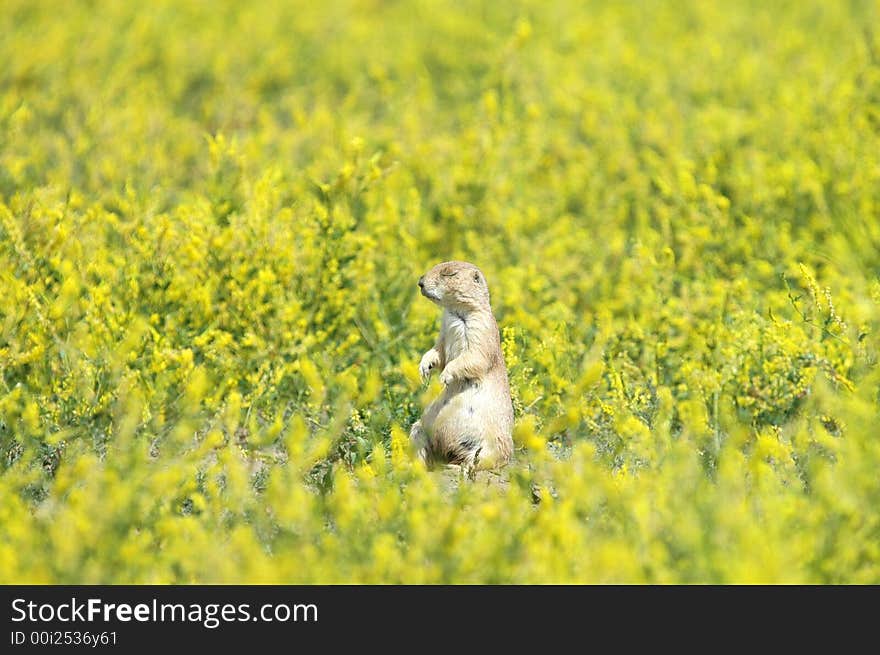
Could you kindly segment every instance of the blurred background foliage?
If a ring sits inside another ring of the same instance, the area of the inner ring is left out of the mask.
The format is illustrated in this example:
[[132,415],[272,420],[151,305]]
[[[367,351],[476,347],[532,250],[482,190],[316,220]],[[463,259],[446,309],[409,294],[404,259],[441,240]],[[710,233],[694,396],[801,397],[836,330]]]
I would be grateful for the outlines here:
[[[0,582],[201,582],[879,582],[880,578],[880,444],[878,440],[880,284],[880,14],[877,2],[376,2],[153,2],[148,10],[133,3],[7,0],[0,15],[0,379]],[[416,364],[436,334],[438,311],[416,293],[416,278],[436,262],[451,258],[472,260],[487,273],[509,369],[517,419],[517,461],[501,475],[466,482],[414,465],[404,433],[439,387],[421,388]]]

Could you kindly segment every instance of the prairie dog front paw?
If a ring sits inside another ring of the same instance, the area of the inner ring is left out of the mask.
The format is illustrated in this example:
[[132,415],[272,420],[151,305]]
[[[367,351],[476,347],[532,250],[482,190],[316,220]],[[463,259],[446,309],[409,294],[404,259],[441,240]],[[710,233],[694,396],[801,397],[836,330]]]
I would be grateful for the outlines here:
[[440,382],[445,386],[450,385],[455,379],[450,371],[448,366],[439,376]]
[[422,358],[419,367],[420,376],[423,382],[429,378],[433,370],[439,366],[440,360],[440,355],[436,349],[433,348],[426,352]]

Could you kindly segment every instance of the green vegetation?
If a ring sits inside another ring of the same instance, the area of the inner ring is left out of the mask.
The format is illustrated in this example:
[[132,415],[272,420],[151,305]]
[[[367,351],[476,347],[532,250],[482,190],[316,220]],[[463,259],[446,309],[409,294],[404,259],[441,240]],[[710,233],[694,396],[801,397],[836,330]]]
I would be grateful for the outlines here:
[[[0,583],[432,582],[880,582],[880,62],[877,2],[296,2],[154,2],[148,11],[135,3],[10,0],[0,14],[0,399]],[[433,264],[451,258],[474,261],[488,276],[515,398],[517,458],[501,477],[455,483],[414,463],[405,433],[439,387],[421,388],[416,365],[437,331],[437,309],[418,295],[416,279]]]

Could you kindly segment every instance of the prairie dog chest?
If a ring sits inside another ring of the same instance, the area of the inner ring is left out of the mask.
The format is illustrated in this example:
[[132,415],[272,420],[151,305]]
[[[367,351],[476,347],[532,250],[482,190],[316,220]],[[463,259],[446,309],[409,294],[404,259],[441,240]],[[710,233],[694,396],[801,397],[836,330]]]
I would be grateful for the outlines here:
[[448,311],[444,311],[441,326],[441,330],[444,344],[445,356],[445,360],[448,362],[454,359],[467,350],[468,345],[467,328],[466,321],[459,316]]

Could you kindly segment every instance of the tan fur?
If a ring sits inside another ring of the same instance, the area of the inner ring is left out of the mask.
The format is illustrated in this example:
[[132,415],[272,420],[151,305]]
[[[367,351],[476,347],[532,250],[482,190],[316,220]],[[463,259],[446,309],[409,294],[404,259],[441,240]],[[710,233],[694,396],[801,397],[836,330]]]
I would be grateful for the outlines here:
[[483,469],[502,466],[509,461],[513,448],[512,438],[513,412],[506,366],[501,348],[498,328],[491,309],[488,287],[482,272],[473,264],[459,261],[439,263],[419,280],[422,294],[443,309],[441,328],[436,344],[422,358],[419,369],[424,380],[435,370],[440,371],[440,381],[445,385],[442,394],[425,411],[421,419],[412,426],[410,435],[421,459],[427,463],[448,463]]

